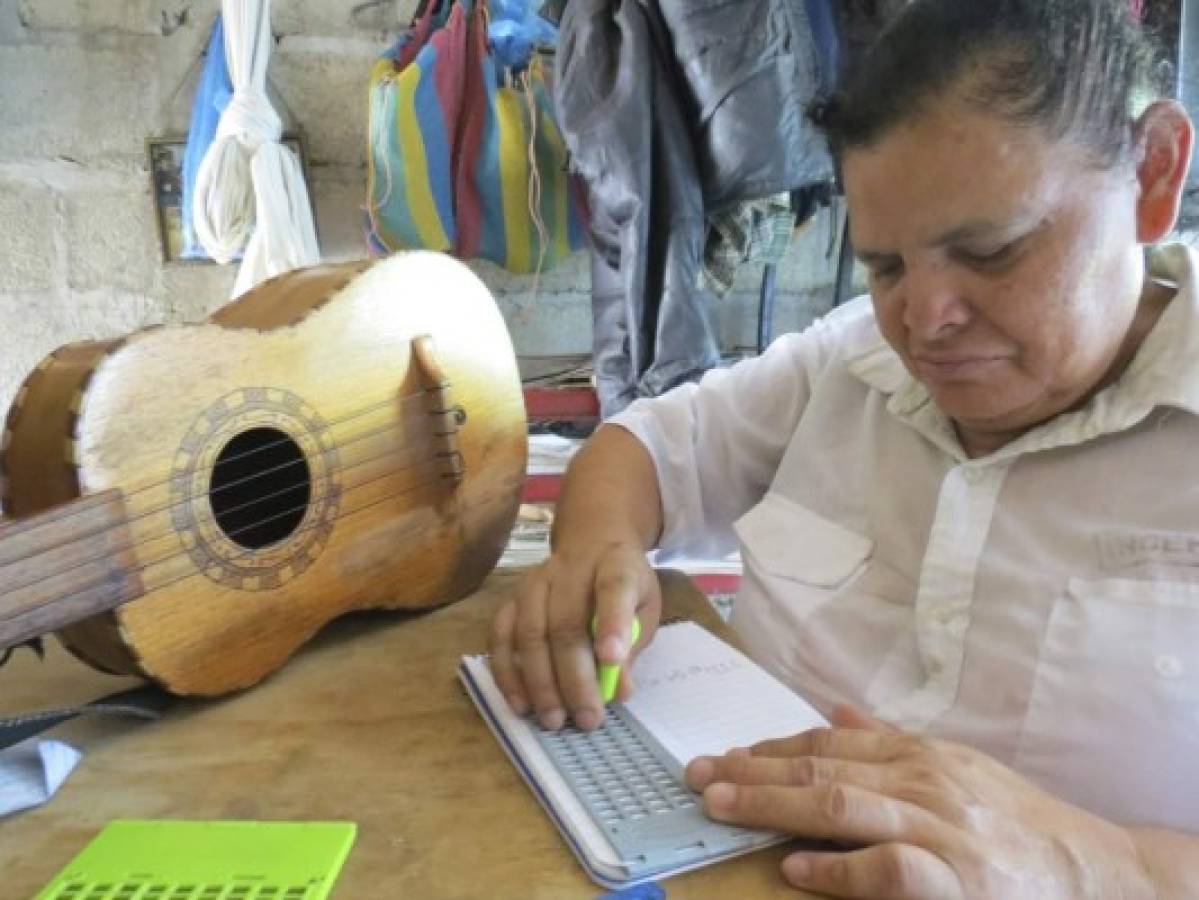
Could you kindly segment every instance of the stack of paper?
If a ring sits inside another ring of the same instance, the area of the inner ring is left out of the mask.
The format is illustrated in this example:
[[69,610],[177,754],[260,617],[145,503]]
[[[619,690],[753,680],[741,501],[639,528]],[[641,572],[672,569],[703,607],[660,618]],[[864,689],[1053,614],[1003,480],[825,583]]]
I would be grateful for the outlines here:
[[[552,501],[522,503],[507,545],[497,565],[500,568],[521,568],[537,565],[546,559],[550,552],[550,533],[553,521],[554,505]],[[575,452],[582,446],[583,440],[567,438],[552,434],[531,434],[529,438],[527,476],[561,478]]]

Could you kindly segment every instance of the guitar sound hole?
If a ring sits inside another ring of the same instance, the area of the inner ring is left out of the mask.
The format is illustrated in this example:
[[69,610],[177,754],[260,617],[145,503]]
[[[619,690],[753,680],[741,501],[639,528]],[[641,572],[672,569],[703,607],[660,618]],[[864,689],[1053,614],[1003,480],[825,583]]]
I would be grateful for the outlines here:
[[221,450],[213,469],[209,499],[218,525],[229,539],[248,549],[260,549],[283,540],[292,534],[302,521],[311,496],[310,470],[300,447],[284,432],[271,428],[256,428],[237,435]]

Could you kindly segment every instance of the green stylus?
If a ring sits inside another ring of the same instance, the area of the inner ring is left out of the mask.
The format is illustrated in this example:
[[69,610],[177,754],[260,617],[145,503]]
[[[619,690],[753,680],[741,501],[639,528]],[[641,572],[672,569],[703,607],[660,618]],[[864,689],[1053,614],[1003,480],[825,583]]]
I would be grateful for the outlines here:
[[[620,668],[619,664],[607,664],[601,663],[597,665],[599,685],[602,699],[605,704],[611,703],[615,698],[619,682]],[[634,616],[631,629],[631,635],[628,645],[630,649],[640,637],[641,629],[639,619]],[[593,617],[591,624],[591,631],[594,638],[596,634],[597,626],[597,618]]]

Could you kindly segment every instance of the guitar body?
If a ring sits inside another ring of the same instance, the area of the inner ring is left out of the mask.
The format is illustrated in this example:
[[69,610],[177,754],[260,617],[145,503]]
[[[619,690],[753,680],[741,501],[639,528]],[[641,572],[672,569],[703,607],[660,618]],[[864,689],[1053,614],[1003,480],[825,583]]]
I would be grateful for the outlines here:
[[288,273],[261,285],[199,325],[147,329],[117,341],[74,344],[53,353],[32,373],[13,404],[0,453],[0,494],[5,514],[18,520],[103,491],[120,492],[124,520],[103,535],[108,544],[107,577],[135,587],[136,599],[60,630],[60,638],[78,657],[110,672],[145,675],[175,693],[213,695],[249,686],[277,668],[327,621],[348,611],[371,608],[416,609],[446,603],[470,593],[494,566],[514,521],[526,460],[525,416],[520,383],[506,327],[487,289],[465,266],[438,254],[410,253],[375,262],[320,267]]

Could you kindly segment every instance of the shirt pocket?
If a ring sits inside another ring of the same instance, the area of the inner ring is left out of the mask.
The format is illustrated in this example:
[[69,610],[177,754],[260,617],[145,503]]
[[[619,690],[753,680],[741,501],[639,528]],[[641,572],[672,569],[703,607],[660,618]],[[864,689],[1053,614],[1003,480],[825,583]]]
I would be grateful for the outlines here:
[[1199,832],[1199,652],[1199,582],[1072,578],[1053,608],[1038,663],[1016,762],[1018,768],[1059,796],[1123,824],[1143,823]]
[[777,493],[769,493],[760,503],[734,523],[734,529],[743,545],[743,550],[762,571],[771,576],[827,589],[839,587],[858,571],[871,554],[873,542]]
[[777,493],[771,493],[733,525],[741,541],[744,572],[741,591],[734,605],[733,624],[746,648],[757,661],[823,711],[829,711],[836,703],[863,702],[866,687],[910,620],[910,583],[891,567],[874,558],[875,542]]

